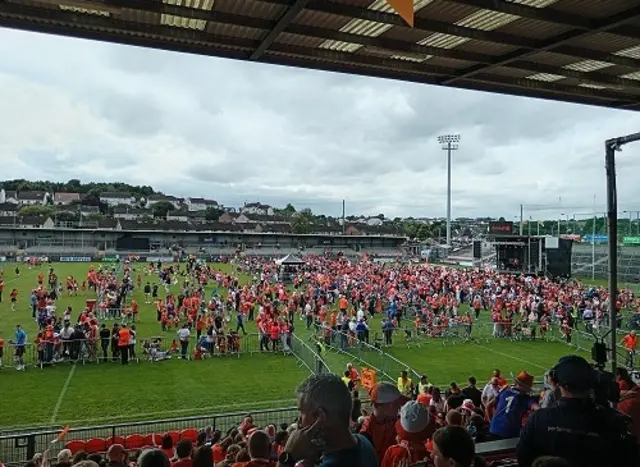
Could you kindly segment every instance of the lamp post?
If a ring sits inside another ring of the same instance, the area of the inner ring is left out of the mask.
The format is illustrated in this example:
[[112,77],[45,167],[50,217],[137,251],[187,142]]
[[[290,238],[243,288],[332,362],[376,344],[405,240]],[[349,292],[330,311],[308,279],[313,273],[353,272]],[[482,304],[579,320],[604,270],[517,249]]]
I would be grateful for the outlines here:
[[617,256],[617,235],[618,231],[617,220],[617,195],[615,161],[615,152],[620,151],[623,145],[634,142],[640,141],[640,132],[626,136],[605,140],[605,164],[607,187],[607,203],[609,260],[609,301],[611,329],[611,371],[615,374],[617,366],[617,357],[616,348],[618,340],[616,330],[616,318],[617,310],[615,305],[617,298],[617,275],[618,271]]
[[446,235],[446,240],[447,254],[448,256],[451,246],[451,161],[452,151],[457,150],[460,139],[460,134],[449,134],[447,135],[438,136],[438,141],[441,145],[441,149],[447,151],[447,206]]

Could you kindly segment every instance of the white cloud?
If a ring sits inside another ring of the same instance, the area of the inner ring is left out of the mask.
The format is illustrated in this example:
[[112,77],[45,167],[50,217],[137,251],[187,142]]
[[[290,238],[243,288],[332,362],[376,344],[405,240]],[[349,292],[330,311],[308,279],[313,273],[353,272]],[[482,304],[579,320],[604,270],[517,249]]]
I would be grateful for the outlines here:
[[[320,72],[209,58],[0,29],[0,178],[109,180],[151,185],[172,195],[212,197],[230,205],[255,200],[281,205],[309,206],[315,211],[338,215],[343,197],[350,212],[394,215],[435,216],[444,215],[446,180],[446,156],[437,143],[437,135],[456,131],[463,135],[459,150],[453,154],[453,213],[460,216],[487,215],[511,217],[519,212],[519,206],[556,206],[561,196],[564,210],[591,205],[594,192],[604,202],[603,140],[639,130],[640,114]],[[640,184],[635,182],[640,146],[630,146],[618,155],[620,208],[638,209],[634,202],[640,195]],[[524,211],[535,218],[548,214],[529,208]]]

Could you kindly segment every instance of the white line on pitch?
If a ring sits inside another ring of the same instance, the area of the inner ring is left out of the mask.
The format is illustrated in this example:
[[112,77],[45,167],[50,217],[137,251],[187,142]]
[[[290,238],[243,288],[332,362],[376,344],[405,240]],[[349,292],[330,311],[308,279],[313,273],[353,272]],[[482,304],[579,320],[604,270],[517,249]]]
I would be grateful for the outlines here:
[[65,383],[58,398],[57,402],[55,406],[50,420],[50,424],[54,424],[60,410],[68,389],[71,381],[74,375],[76,368],[76,364],[74,363],[71,368]]
[[482,348],[499,355],[519,361],[544,370],[548,370],[549,368],[550,367],[545,367],[530,361],[517,357],[498,351],[486,346],[479,344],[475,344]]

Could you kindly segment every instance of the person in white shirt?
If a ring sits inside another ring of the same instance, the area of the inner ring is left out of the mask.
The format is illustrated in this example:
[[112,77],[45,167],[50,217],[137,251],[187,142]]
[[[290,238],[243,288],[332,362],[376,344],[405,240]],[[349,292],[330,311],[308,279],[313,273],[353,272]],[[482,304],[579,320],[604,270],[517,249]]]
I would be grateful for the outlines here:
[[484,388],[482,392],[481,398],[483,405],[487,405],[489,401],[496,397],[500,391],[499,382],[497,377],[493,377],[490,381]]
[[177,331],[177,334],[180,341],[181,347],[181,359],[187,359],[187,354],[189,342],[190,332],[188,328],[187,324],[184,324],[182,328]]

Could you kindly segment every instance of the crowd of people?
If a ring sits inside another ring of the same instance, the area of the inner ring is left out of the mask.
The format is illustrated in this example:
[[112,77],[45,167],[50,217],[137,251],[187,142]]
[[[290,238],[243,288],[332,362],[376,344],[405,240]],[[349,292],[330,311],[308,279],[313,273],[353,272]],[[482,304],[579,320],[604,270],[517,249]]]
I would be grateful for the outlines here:
[[[592,389],[598,384],[596,371],[582,357],[568,356],[560,359],[550,373],[550,386],[546,394],[536,397],[531,396],[533,377],[523,371],[509,382],[496,370],[484,389],[477,388],[475,378],[470,378],[466,388],[451,387],[443,394],[424,377],[415,385],[405,373],[398,378],[397,385],[385,382],[376,384],[368,392],[369,403],[365,404],[358,395],[364,389],[354,368],[349,368],[343,378],[330,374],[311,375],[296,389],[298,418],[280,425],[257,426],[250,414],[224,434],[209,427],[199,431],[196,440],[182,439],[177,442],[168,434],[158,439],[152,438],[154,445],[128,452],[121,444],[114,444],[104,453],[90,454],[62,449],[54,460],[38,453],[26,467],[97,467],[392,467],[425,466],[442,467],[483,467],[488,461],[475,452],[478,443],[519,437],[514,460],[522,467],[567,467],[637,466],[640,461],[640,436],[629,431],[629,419],[619,412],[599,404],[592,397]],[[618,384],[631,384],[621,372],[618,376]]]
[[[181,358],[204,358],[215,353],[238,352],[247,322],[255,321],[260,338],[260,350],[289,350],[297,316],[308,328],[314,326],[323,341],[343,348],[357,341],[369,341],[374,315],[382,316],[379,330],[383,338],[382,345],[392,345],[395,331],[401,329],[410,334],[438,338],[452,333],[469,337],[481,312],[491,317],[494,338],[524,336],[532,339],[545,335],[553,325],[570,341],[576,329],[590,331],[608,325],[610,301],[605,288],[587,287],[576,281],[557,283],[546,278],[507,275],[488,270],[462,270],[412,263],[390,266],[369,261],[366,257],[355,263],[343,258],[309,257],[289,285],[282,282],[274,262],[250,258],[238,259],[237,268],[252,275],[254,281],[241,285],[236,274],[225,274],[190,256],[184,264],[137,264],[126,261],[110,267],[89,267],[85,281],[70,276],[64,281],[68,295],[76,294],[78,289],[94,291],[98,300],[88,304],[74,319],[70,306],[60,313],[55,306],[65,291],[53,268],[49,269],[46,284],[43,272],[38,272],[37,283],[30,293],[30,308],[40,330],[33,341],[38,347],[38,361],[47,364],[66,357],[76,359],[81,353],[84,358],[120,359],[124,364],[136,356],[137,333],[136,324],[141,306],[131,292],[136,289],[144,292],[144,307],[155,307],[159,338],[143,340],[142,352],[146,358],[162,359],[178,353]],[[630,291],[622,289],[614,303],[618,310],[632,310],[628,325],[640,319],[640,300]],[[627,365],[633,367],[638,341],[634,330],[620,341],[628,353]],[[25,329],[17,329],[14,341],[17,354],[24,353]],[[17,369],[25,368],[18,354]],[[213,284],[210,296],[206,292],[209,284]],[[175,335],[167,340],[167,332]]]
[[[32,293],[33,317],[40,329],[35,341],[41,362],[84,352],[125,363],[136,356],[136,323],[140,309],[131,291],[144,290],[145,306],[153,307],[160,332],[176,332],[169,348],[163,340],[144,339],[144,355],[157,361],[175,354],[183,358],[203,358],[212,353],[236,352],[246,323],[255,321],[262,351],[288,350],[296,320],[318,329],[330,344],[368,339],[372,318],[381,314],[385,344],[392,344],[393,330],[408,329],[436,338],[452,327],[463,326],[470,331],[482,313],[490,314],[496,338],[525,330],[531,338],[557,325],[569,341],[575,328],[594,329],[607,324],[611,302],[606,290],[573,282],[557,283],[545,278],[508,275],[482,270],[465,271],[423,264],[381,265],[366,259],[354,263],[344,258],[310,257],[288,285],[279,279],[276,264],[251,258],[240,259],[233,265],[254,279],[243,285],[235,273],[223,273],[194,258],[183,264],[151,264],[142,268],[126,261],[116,267],[88,269],[86,281],[66,280],[69,295],[85,289],[94,291],[97,298],[74,318],[70,308],[59,314],[54,305],[63,295],[52,267],[46,285],[41,274]],[[532,396],[533,376],[523,371],[509,383],[497,371],[481,390],[473,377],[463,390],[454,384],[446,391],[431,385],[426,377],[415,383],[403,373],[396,384],[380,383],[369,389],[370,411],[364,410],[358,394],[364,389],[355,368],[347,368],[343,377],[325,374],[309,377],[297,391],[300,420],[280,431],[267,427],[256,429],[250,418],[224,438],[206,431],[199,445],[143,451],[137,461],[142,466],[202,467],[209,462],[224,465],[296,465],[401,467],[423,462],[459,467],[482,466],[482,459],[475,455],[475,442],[520,438],[517,454],[521,466],[568,465],[637,465],[640,440],[640,390],[623,368],[615,377],[621,396],[615,411],[591,396],[600,383],[598,373],[580,356],[561,359],[546,377],[548,388],[543,395]],[[640,303],[631,291],[622,290],[612,305],[638,315]],[[18,325],[13,342],[18,370],[24,368],[22,357],[27,340],[26,332]],[[638,340],[634,331],[622,338],[632,366]],[[117,444],[106,454],[109,465],[125,460]],[[106,462],[101,457],[77,462]]]

